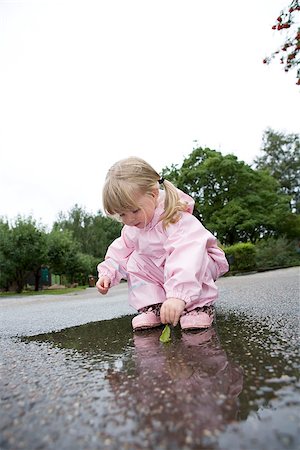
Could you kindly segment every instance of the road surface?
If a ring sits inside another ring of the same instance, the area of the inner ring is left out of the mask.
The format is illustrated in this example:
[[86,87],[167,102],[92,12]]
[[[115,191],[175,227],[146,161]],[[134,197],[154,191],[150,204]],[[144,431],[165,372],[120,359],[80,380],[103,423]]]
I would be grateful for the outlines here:
[[299,267],[235,277],[228,277],[218,280],[220,295],[217,307],[217,326],[205,333],[181,333],[178,327],[172,331],[172,341],[168,346],[159,342],[160,329],[134,334],[131,329],[131,319],[134,312],[127,304],[127,287],[125,283],[111,290],[107,296],[101,297],[93,287],[74,294],[56,296],[12,297],[0,299],[1,336],[0,341],[0,393],[1,397],[0,420],[0,450],[24,450],[170,449],[199,449],[292,450],[300,447],[299,424]]

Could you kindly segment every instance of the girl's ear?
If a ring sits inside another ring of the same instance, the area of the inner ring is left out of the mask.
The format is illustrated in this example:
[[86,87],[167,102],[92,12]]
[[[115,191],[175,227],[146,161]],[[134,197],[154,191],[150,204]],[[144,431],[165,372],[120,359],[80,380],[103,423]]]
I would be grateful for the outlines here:
[[157,188],[153,188],[151,192],[151,196],[156,200],[158,198],[159,194],[159,189]]

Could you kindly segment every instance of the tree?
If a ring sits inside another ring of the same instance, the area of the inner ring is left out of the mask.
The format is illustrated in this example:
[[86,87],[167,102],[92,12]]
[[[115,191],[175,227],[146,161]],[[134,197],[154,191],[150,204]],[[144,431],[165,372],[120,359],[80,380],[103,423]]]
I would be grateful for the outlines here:
[[48,237],[48,261],[51,271],[60,275],[65,275],[70,283],[78,282],[85,285],[90,274],[95,274],[96,270],[96,266],[99,260],[92,256],[81,252],[79,244],[73,239],[73,235],[70,231],[52,230]]
[[72,235],[69,231],[65,231],[53,230],[48,236],[48,253],[47,257],[50,270],[54,273],[61,275],[68,273],[69,267],[72,263],[72,259],[79,251],[79,246],[74,241]]
[[297,68],[297,85],[300,85],[300,68],[298,67],[300,62],[299,54],[300,46],[300,29],[294,17],[299,14],[300,8],[299,0],[292,0],[288,7],[281,11],[275,23],[272,27],[272,29],[285,34],[285,39],[281,47],[263,60],[264,64],[268,64],[278,55],[280,59],[280,63],[284,65],[284,70],[287,72],[294,68]]
[[289,195],[292,199],[291,206],[298,214],[300,211],[300,142],[299,135],[295,134],[285,134],[282,132],[276,132],[269,128],[264,132],[262,141],[261,154],[253,161],[258,170],[267,170],[279,183],[281,192]]
[[90,255],[85,254],[78,252],[79,253],[69,254],[67,262],[67,268],[65,273],[70,281],[72,283],[87,284],[89,275],[96,275],[96,268],[99,261],[98,259]]
[[35,221],[31,217],[22,219],[19,215],[12,227],[7,228],[8,225],[2,226],[2,236],[5,238],[0,240],[1,265],[6,264],[9,269],[6,273],[7,280],[16,282],[17,288],[17,292],[22,292],[28,275],[33,271],[35,278],[35,290],[38,290],[40,275],[41,277],[41,267],[45,262],[47,253],[46,234],[43,227],[37,225]]
[[13,249],[11,247],[11,238],[10,233],[11,233],[8,222],[4,222],[3,220],[0,220],[0,288],[4,289],[4,290],[8,291],[10,286],[14,280],[14,265],[10,258],[9,260],[6,256],[10,253],[13,253]]
[[205,226],[218,237],[221,243],[229,245],[239,242],[255,241],[264,236],[277,234],[279,224],[289,213],[289,197],[278,192],[278,182],[267,173],[256,171],[242,161],[238,161],[235,155],[223,155],[219,152],[206,148],[200,148],[194,150],[184,161],[180,169],[173,165],[170,169],[165,168],[162,175],[174,182],[178,187],[192,196],[195,201],[195,216],[202,221]]
[[53,229],[67,231],[71,233],[74,240],[78,243],[80,250],[84,253],[90,253],[91,249],[91,226],[93,222],[93,216],[87,213],[84,208],[81,207],[76,203],[73,208],[66,214],[61,212],[59,215],[59,219],[53,224]]
[[89,253],[103,261],[108,247],[118,236],[119,238],[122,228],[122,224],[116,220],[109,217],[103,216],[100,210],[94,218],[93,223],[93,251]]
[[104,216],[100,211],[95,215],[89,214],[82,208],[76,205],[69,211],[68,215],[61,213],[58,221],[55,222],[53,226],[53,230],[58,230],[70,232],[74,240],[78,244],[79,249],[82,253],[91,255],[99,259],[104,259],[107,248],[114,239],[119,236],[122,226],[120,223],[113,219]]

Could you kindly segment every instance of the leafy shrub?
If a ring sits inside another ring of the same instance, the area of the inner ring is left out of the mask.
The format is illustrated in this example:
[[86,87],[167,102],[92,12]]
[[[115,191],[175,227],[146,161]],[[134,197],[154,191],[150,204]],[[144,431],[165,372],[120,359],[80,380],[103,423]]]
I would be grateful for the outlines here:
[[[292,242],[283,237],[280,237],[276,239],[272,237],[273,238],[263,239],[256,244],[256,255],[257,267],[260,268],[281,267],[284,266],[295,266],[300,265],[299,243],[294,241]],[[297,243],[298,245],[298,252],[297,249]]]
[[256,266],[256,249],[254,244],[250,243],[239,243],[228,247],[224,248],[225,253],[230,266],[230,270],[234,271],[253,270]]

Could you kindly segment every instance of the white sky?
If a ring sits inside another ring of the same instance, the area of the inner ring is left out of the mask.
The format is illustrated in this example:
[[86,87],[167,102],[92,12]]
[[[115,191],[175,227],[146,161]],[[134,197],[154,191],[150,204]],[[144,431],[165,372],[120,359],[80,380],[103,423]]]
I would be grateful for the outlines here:
[[262,64],[263,58],[272,52],[282,40],[271,28],[282,8],[288,4],[289,0],[148,0],[48,0],[26,1],[0,0],[0,215],[12,219],[18,215],[30,216],[50,227],[60,211],[68,212],[76,203],[95,214],[101,207],[101,190],[107,169],[117,160],[132,155],[143,157],[159,171],[165,166],[181,163],[192,151],[196,139],[199,146],[207,146],[224,154],[233,153],[241,160],[250,164],[259,153],[263,131],[268,127],[279,131],[299,133],[299,89],[295,84],[295,73],[285,73],[277,60],[268,66]]

